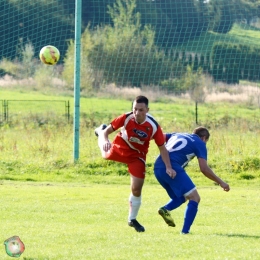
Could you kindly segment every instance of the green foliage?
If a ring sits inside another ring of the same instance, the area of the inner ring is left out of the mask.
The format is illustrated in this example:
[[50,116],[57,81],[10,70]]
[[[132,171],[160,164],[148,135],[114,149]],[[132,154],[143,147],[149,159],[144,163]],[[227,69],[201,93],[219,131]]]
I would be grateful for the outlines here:
[[17,54],[17,58],[13,61],[6,59],[2,59],[0,63],[0,69],[4,70],[6,74],[11,75],[14,79],[18,80],[22,80],[29,79],[24,84],[34,85],[34,89],[41,89],[51,87],[58,85],[54,82],[59,78],[58,66],[50,66],[44,65],[38,61],[40,60],[34,58],[35,54],[34,48],[32,44],[28,43],[24,45],[21,43],[18,49]]
[[174,78],[175,79],[162,80],[160,83],[161,89],[167,93],[176,93],[176,95],[180,95],[186,92],[186,89],[183,87],[182,82],[180,79]]
[[[106,83],[115,83],[120,86],[130,85],[139,87],[143,85],[158,84],[161,80],[169,77],[172,70],[171,61],[163,52],[158,50],[154,43],[154,32],[149,25],[141,28],[140,17],[140,13],[134,13],[136,5],[135,0],[129,0],[124,3],[120,1],[116,2],[113,7],[109,7],[109,12],[114,26],[105,26],[97,28],[97,30],[91,33],[92,37],[93,48],[89,48],[88,60],[97,75],[102,75]],[[87,28],[86,34],[89,35],[90,33]],[[84,53],[87,57],[87,52]],[[89,46],[90,44],[84,43]]]
[[[103,89],[106,83],[114,83],[118,86],[160,86],[169,93],[174,91],[181,95],[184,89],[180,80],[184,67],[188,65],[193,67],[194,71],[201,67],[204,73],[213,74],[215,80],[238,84],[240,79],[255,81],[259,78],[258,68],[254,66],[258,63],[258,49],[248,52],[246,59],[251,60],[250,65],[232,48],[226,53],[225,64],[213,61],[210,68],[211,62],[209,55],[214,42],[240,42],[242,46],[258,45],[259,33],[256,28],[245,24],[234,24],[233,20],[250,19],[258,13],[253,9],[257,7],[257,2],[247,1],[232,1],[228,3],[213,1],[177,1],[173,2],[163,1],[159,3],[152,1],[116,1],[108,0],[98,3],[91,0],[85,0],[84,4],[89,8],[83,10],[84,21],[82,32],[81,79],[81,89],[90,96],[99,89]],[[73,90],[74,80],[72,76],[74,72],[74,52],[73,33],[75,4],[65,0],[55,1],[38,0],[34,1],[0,0],[3,6],[0,17],[1,21],[0,25],[11,24],[6,31],[3,26],[4,34],[2,38],[3,53],[0,68],[0,74],[9,74],[18,79],[36,77],[36,88],[42,87],[40,73],[34,74],[38,67],[38,53],[41,46],[51,43],[60,49],[62,58],[60,64],[65,60],[65,69],[59,68],[66,83],[68,90]],[[220,14],[220,22],[224,27],[232,24],[232,28],[228,33],[222,34],[208,31],[209,17],[217,27],[218,14]],[[13,28],[13,24],[19,24],[19,30]],[[169,55],[169,51],[175,52],[176,56]],[[7,13],[14,14],[5,19]],[[168,50],[167,46],[176,46]],[[37,60],[32,59],[37,56]],[[235,60],[232,56],[236,56]]]
[[215,33],[211,31],[207,31],[207,32],[202,34],[194,40],[189,42],[183,43],[179,46],[175,46],[178,51],[185,49],[186,52],[207,54],[211,53],[212,48],[214,44],[218,42],[235,43],[239,43],[243,45],[257,46],[259,45],[260,33],[258,28],[251,26],[249,26],[243,23],[235,23],[229,33],[225,34]]
[[186,71],[185,62],[182,61],[179,57],[175,57],[175,60],[173,64],[172,65],[172,72],[169,79],[165,79],[160,82],[160,88],[168,93],[173,93],[177,95],[180,95],[187,92],[187,85],[186,87],[183,83],[184,78],[185,80]]
[[7,74],[11,75],[18,79],[28,78],[33,76],[35,72],[37,65],[36,61],[34,60],[34,56],[35,54],[33,45],[30,43],[24,44],[26,45],[21,44],[17,51],[18,53],[17,59],[14,61],[9,60],[5,58],[1,60],[0,64],[0,68],[4,70]]
[[211,26],[210,26],[213,31],[219,33],[224,33],[224,34],[228,33],[231,29],[235,21],[235,10],[234,12],[235,1],[228,1],[228,2],[224,0],[214,0],[209,3],[211,10]]
[[247,171],[254,171],[259,169],[260,167],[260,158],[256,157],[244,157],[242,161],[241,159],[232,161],[229,162],[232,168],[232,169],[235,173],[239,173],[243,172],[243,173]]
[[253,81],[259,80],[260,78],[259,67],[260,69],[260,49],[257,47],[247,45],[237,44],[232,44],[220,42],[215,43],[212,49],[212,67],[213,65],[212,74],[215,80],[219,80],[229,83],[239,83],[239,79],[245,79]]
[[159,3],[155,1],[138,1],[137,9],[141,14],[142,18],[142,24],[151,24],[155,31],[155,42],[157,46],[165,48],[171,48],[179,44],[195,38],[197,37],[207,30],[208,25],[208,21],[207,14],[208,16],[207,6],[206,2],[200,1],[200,4],[193,0],[171,1],[164,0]]
[[35,53],[33,44],[29,42],[24,45],[21,45],[20,49],[18,49],[18,57],[20,57],[20,60],[22,68],[21,75],[19,75],[19,78],[28,78],[33,76],[35,72],[36,68],[36,63],[34,59]]
[[42,89],[55,88],[56,86],[56,85],[55,81],[58,80],[59,77],[58,68],[57,66],[50,66],[42,64],[40,64],[35,72],[33,77],[35,81],[35,89]]
[[[81,75],[80,82],[81,82],[80,86],[81,90],[92,91],[92,88],[103,82],[99,74],[92,69],[87,58],[94,45],[94,41],[91,37],[90,30],[89,32],[88,27],[82,35],[81,42],[81,56],[80,77]],[[64,60],[64,67],[62,72],[62,76],[64,80],[65,80],[67,84],[67,88],[74,89],[74,77],[71,76],[74,75],[75,54],[74,56],[75,50],[75,45],[73,41],[70,41]]]
[[12,76],[18,75],[20,70],[21,70],[22,66],[21,64],[17,62],[13,62],[5,58],[3,59],[2,59],[0,63],[0,67],[4,72],[5,74],[14,75]]
[[73,34],[74,22],[58,1],[54,0],[44,1],[46,0],[29,0],[25,1],[15,0],[0,0],[1,5],[2,7],[0,13],[0,29],[2,33],[0,43],[2,47],[0,58],[4,57],[12,60],[17,57],[17,52],[16,47],[20,45],[21,41],[25,44],[30,42],[34,47],[37,53],[42,48],[41,47],[50,43],[58,48],[63,56],[67,47],[65,41],[69,38],[73,38]]
[[198,68],[198,69],[199,70],[194,72],[192,67],[188,66],[187,65],[187,70],[181,81],[182,83],[183,89],[187,90],[189,92],[191,99],[195,101],[195,102],[199,102],[203,103],[204,102],[206,97],[205,88],[205,77],[203,74],[202,68]]

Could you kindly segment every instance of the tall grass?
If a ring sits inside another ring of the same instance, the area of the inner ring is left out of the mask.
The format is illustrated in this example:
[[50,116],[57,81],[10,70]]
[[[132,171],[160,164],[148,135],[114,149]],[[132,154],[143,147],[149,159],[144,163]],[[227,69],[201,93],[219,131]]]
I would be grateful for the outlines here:
[[[96,107],[97,111],[82,118],[80,132],[80,159],[75,165],[73,159],[73,124],[61,123],[52,124],[48,123],[38,126],[27,123],[21,125],[9,126],[7,123],[0,128],[0,159],[1,179],[44,181],[70,181],[83,180],[88,175],[127,175],[126,167],[113,162],[106,161],[101,159],[100,153],[97,143],[97,139],[94,134],[94,128],[101,123],[109,123],[116,111],[111,111],[111,115],[107,114],[110,110],[98,112],[99,106],[102,107],[100,102]],[[239,113],[240,119],[238,120],[235,115],[229,117],[217,114],[216,117],[211,116],[205,120],[206,126],[210,128],[211,136],[208,144],[209,156],[209,163],[218,174],[227,179],[242,179],[253,182],[258,180],[260,171],[259,169],[260,159],[258,145],[260,141],[259,128],[258,130],[259,123],[255,121],[254,115],[250,115],[251,109],[241,108]],[[191,132],[196,125],[190,114],[191,105],[173,104],[164,104],[156,103],[152,105],[151,113],[154,114],[161,124],[165,132],[178,131]],[[158,149],[152,141],[147,160],[147,175],[152,175],[152,170],[153,163],[158,154]],[[191,173],[198,174],[198,168],[195,158],[189,167]],[[119,108],[126,106],[126,101],[117,101]],[[116,103],[111,102],[111,106]]]
[[[98,97],[98,93],[93,97],[81,97],[80,110],[80,158],[75,165],[73,158],[73,97],[64,96],[48,93],[42,93],[35,91],[0,90],[0,99],[5,100],[24,100],[9,103],[9,122],[2,121],[0,128],[0,179],[36,181],[84,181],[86,176],[128,176],[126,167],[116,163],[102,160],[94,133],[94,129],[102,123],[108,124],[112,119],[120,114],[131,110],[131,100],[120,98],[123,90],[117,94],[117,89],[111,87],[109,97]],[[256,183],[259,179],[259,164],[260,159],[258,145],[260,137],[259,133],[260,121],[259,108],[251,103],[214,102],[208,103],[198,103],[198,124],[208,127],[211,133],[211,138],[208,144],[209,154],[209,162],[213,169],[226,180],[239,180],[245,182]],[[159,95],[153,95],[149,89],[142,88],[140,93],[147,95],[150,100],[150,112],[161,125],[164,132],[190,132],[196,127],[195,116],[195,103],[186,97],[182,97]],[[153,163],[158,154],[158,149],[152,141],[147,160],[147,176],[153,176]],[[188,167],[190,174],[203,180],[197,166],[196,159]],[[64,116],[64,101],[70,101],[71,107],[69,123]],[[229,86],[228,90],[233,96],[237,92]],[[220,86],[224,91],[226,86]],[[217,93],[213,88],[211,93]],[[37,102],[37,100],[44,100],[44,102]],[[136,93],[132,93],[133,99]],[[60,103],[50,102],[59,101]]]

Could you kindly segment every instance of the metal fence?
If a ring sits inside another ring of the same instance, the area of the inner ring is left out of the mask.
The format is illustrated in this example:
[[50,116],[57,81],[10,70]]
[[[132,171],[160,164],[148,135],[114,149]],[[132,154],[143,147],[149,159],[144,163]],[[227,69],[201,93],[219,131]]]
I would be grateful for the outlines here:
[[[27,107],[27,111],[28,112],[32,111],[35,105],[35,103],[37,104],[42,103],[45,109],[43,110],[47,111],[50,110],[50,104],[55,105],[53,108],[54,112],[57,108],[56,104],[58,104],[63,105],[64,109],[64,117],[65,121],[69,122],[70,120],[70,103],[69,101],[59,100],[1,100],[1,107],[0,122],[6,122],[6,123],[10,121],[10,118],[18,113],[17,108],[18,103],[20,105],[25,102],[28,104],[33,103]],[[16,107],[13,112],[9,112],[12,111],[12,107]],[[22,109],[25,110],[26,110],[26,109]]]

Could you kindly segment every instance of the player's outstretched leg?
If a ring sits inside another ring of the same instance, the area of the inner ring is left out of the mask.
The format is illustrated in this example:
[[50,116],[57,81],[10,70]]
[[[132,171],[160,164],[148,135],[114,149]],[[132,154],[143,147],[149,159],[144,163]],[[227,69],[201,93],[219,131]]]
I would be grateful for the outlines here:
[[103,130],[108,126],[105,124],[101,124],[98,128],[94,129],[96,130],[94,131],[96,136],[98,137],[98,135],[99,131]]
[[158,212],[162,217],[166,223],[170,226],[175,227],[175,224],[173,218],[171,216],[170,212],[166,209],[163,207],[162,207],[158,209]]
[[145,229],[136,219],[132,219],[132,220],[128,222],[128,225],[131,227],[136,228],[134,229],[138,232],[144,232],[145,230]]

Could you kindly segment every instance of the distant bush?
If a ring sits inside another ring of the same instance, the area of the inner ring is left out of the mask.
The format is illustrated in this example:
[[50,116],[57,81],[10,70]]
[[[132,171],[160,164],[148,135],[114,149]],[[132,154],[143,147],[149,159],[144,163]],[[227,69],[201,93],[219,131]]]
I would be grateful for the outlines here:
[[250,170],[259,170],[260,168],[260,158],[256,157],[244,157],[246,158],[242,158],[242,160],[232,161],[230,161],[230,164],[232,168],[233,172],[239,173],[240,172],[244,172]]

